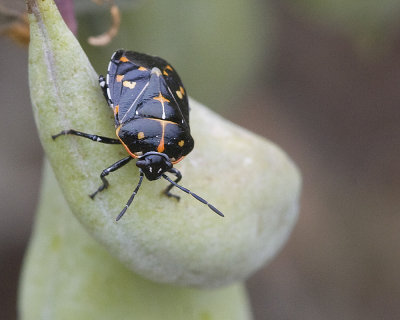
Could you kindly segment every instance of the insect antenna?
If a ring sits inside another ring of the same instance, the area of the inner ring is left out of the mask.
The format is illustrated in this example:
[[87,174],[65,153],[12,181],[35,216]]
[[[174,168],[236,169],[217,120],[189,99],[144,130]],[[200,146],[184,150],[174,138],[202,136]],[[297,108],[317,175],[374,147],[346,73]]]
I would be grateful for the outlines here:
[[162,177],[168,181],[170,183],[176,187],[187,193],[191,195],[196,199],[204,204],[205,204],[213,211],[222,217],[224,217],[223,213],[216,208],[205,200],[196,194],[185,188],[181,186],[174,181],[170,179],[167,175],[163,174],[162,173]]
[[144,174],[140,169],[140,178],[138,183],[134,191],[130,197],[124,208],[119,214],[116,219],[116,221],[119,221],[125,213],[128,208],[134,199],[142,183],[144,175]]

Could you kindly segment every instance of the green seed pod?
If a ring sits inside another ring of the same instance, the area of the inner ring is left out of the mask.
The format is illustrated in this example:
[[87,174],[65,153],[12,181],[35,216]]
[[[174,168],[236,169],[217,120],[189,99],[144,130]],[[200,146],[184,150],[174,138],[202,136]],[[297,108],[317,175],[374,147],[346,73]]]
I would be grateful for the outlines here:
[[104,320],[116,319],[173,320],[210,320],[214,319],[251,320],[251,313],[243,284],[235,284],[228,287],[210,290],[186,288],[152,282],[141,277],[126,268],[106,251],[104,247],[92,238],[72,214],[61,192],[50,166],[46,162],[39,206],[32,238],[25,259],[19,295],[19,319],[26,320],[50,319],[55,320],[85,320],[89,319]]
[[131,207],[118,223],[115,219],[136,185],[138,178],[138,171],[133,162],[110,176],[110,187],[91,200],[88,195],[97,189],[100,183],[99,174],[105,167],[126,156],[124,148],[118,145],[106,146],[72,136],[59,137],[55,142],[50,137],[64,129],[72,129],[115,138],[112,115],[103,97],[97,82],[97,76],[77,41],[64,24],[51,0],[44,0],[39,2],[30,1],[31,42],[29,56],[29,76],[32,103],[41,141],[65,197],[73,213],[89,234],[129,269],[146,278],[156,282],[201,288],[213,288],[229,285],[245,279],[273,257],[286,240],[296,220],[301,176],[292,161],[275,145],[223,119],[195,101],[190,101],[192,135],[195,141],[195,150],[176,166],[183,174],[182,185],[194,191],[212,203],[225,214],[224,219],[213,213],[204,205],[183,193],[179,202],[160,195],[166,186],[166,180],[144,181],[141,190]]

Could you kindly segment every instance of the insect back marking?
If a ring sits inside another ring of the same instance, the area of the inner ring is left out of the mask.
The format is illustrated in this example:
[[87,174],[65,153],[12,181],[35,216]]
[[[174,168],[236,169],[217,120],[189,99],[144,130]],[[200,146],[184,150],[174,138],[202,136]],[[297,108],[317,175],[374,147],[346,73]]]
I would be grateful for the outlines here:
[[119,110],[119,105],[116,105],[114,108],[114,115],[116,116],[118,114]]
[[169,76],[167,69],[168,70],[173,71],[172,67],[169,65],[167,65],[164,69],[163,71],[163,75],[168,76]]
[[164,151],[165,147],[164,148],[165,140],[164,142],[165,130],[165,125],[167,125],[163,122],[161,123],[162,129],[162,135],[160,141],[160,142],[157,148],[157,152],[163,153],[162,152]]
[[183,97],[185,93],[184,89],[181,85],[179,88],[180,89],[176,91],[177,96],[181,99],[183,99]]
[[162,104],[164,104],[164,102],[169,102],[171,101],[167,99],[163,96],[162,95],[160,91],[159,96],[153,98],[153,99],[158,101]]
[[165,111],[165,107],[164,103],[166,102],[170,102],[171,101],[162,96],[161,92],[159,92],[159,96],[152,98],[155,100],[159,101],[161,103],[162,107],[162,119],[165,119],[166,117]]
[[134,81],[123,81],[123,86],[128,88],[131,89],[135,88],[136,84],[136,82]]

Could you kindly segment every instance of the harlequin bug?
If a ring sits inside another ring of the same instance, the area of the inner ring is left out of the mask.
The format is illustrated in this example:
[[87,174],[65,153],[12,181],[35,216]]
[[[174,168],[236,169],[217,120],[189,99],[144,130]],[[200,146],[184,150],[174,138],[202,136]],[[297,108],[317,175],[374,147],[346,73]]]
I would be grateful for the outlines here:
[[[190,134],[188,98],[182,83],[174,68],[163,59],[131,51],[118,50],[111,57],[106,78],[100,75],[99,83],[105,97],[114,114],[117,139],[109,138],[69,129],[52,136],[53,140],[62,135],[75,135],[106,144],[122,144],[125,148],[129,155],[103,170],[100,176],[103,184],[90,196],[93,200],[97,193],[107,188],[109,184],[105,177],[110,173],[120,168],[133,159],[137,160],[135,165],[139,168],[140,176],[139,181],[134,191],[123,209],[116,218],[117,221],[122,217],[132,202],[142,183],[144,175],[150,181],[163,177],[170,183],[163,193],[168,196],[179,200],[179,196],[172,194],[170,191],[174,186],[187,193],[206,205],[218,215],[223,216],[222,212],[199,196],[178,184],[182,177],[181,172],[172,166],[182,160],[194,148],[194,141]],[[166,171],[176,176],[175,181],[168,177]]]

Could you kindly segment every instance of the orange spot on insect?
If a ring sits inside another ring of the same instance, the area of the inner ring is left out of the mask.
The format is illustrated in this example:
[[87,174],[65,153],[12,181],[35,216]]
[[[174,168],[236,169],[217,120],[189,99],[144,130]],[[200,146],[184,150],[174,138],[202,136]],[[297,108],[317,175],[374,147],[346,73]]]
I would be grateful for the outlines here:
[[163,73],[166,77],[167,76],[169,75],[167,71],[165,70],[168,70],[173,71],[172,67],[169,65],[168,65],[164,68]]
[[169,100],[164,97],[163,97],[161,93],[159,93],[159,96],[153,98],[153,99],[158,101],[163,104],[165,102],[170,102],[170,100]]
[[122,62],[129,62],[129,58],[128,60],[125,56],[122,56],[119,60]]
[[118,75],[117,74],[116,79],[117,82],[121,82],[124,77],[124,75]]
[[119,105],[116,105],[114,108],[114,113],[115,115],[118,114],[119,110]]
[[181,86],[180,86],[178,91],[176,91],[177,96],[181,99],[183,99],[184,94],[185,96],[185,91],[183,87]]
[[147,68],[141,66],[141,67],[138,68],[139,71],[147,71]]
[[157,152],[163,152],[165,148],[164,145],[165,128],[165,127],[167,123],[163,121],[161,122],[160,123],[162,127],[162,134],[160,142],[157,148]]
[[180,140],[178,143],[179,146],[182,147],[184,146],[184,140]]
[[158,122],[162,125],[166,124],[179,125],[176,123],[171,121],[165,120],[154,118],[146,118],[146,119]]
[[164,136],[163,136],[158,147],[157,148],[157,152],[161,152],[160,153],[164,151]]
[[125,87],[129,87],[127,88],[132,89],[136,86],[136,82],[132,81],[123,81],[123,86]]
[[145,137],[144,132],[139,132],[138,135],[138,139],[140,140],[144,138]]

